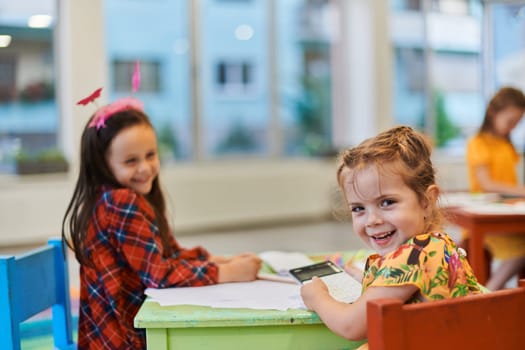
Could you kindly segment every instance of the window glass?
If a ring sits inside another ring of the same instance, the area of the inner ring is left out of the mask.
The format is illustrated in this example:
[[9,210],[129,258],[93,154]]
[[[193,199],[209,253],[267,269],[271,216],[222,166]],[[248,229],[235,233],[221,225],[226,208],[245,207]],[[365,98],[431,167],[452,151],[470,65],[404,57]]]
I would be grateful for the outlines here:
[[414,2],[392,1],[391,24],[391,36],[395,54],[394,69],[394,107],[396,123],[408,124],[421,129],[432,136],[437,147],[453,152],[463,152],[466,139],[479,127],[483,116],[482,51],[481,39],[482,29],[482,9],[480,1],[422,0],[417,7]]
[[421,1],[423,0],[390,0],[390,5],[392,9],[396,11],[398,10],[402,11],[411,10],[421,10]]
[[[123,0],[107,0],[106,5],[106,30],[108,59],[110,63],[111,93],[112,100],[130,92],[130,75],[136,60],[141,61],[141,74],[144,85],[136,95],[145,102],[147,110],[161,135],[161,142],[173,150],[170,156],[179,159],[215,159],[252,156],[263,157],[279,155],[316,155],[329,148],[331,140],[331,32],[330,1],[299,0],[270,2],[265,0],[233,1],[204,0],[197,3],[186,0],[173,0],[161,2],[130,2]],[[136,22],[144,23],[147,31],[137,27]]]
[[20,2],[0,0],[0,172],[16,173],[21,159],[44,157],[44,154],[60,156],[57,147],[57,107],[55,96],[54,44],[53,39],[55,4],[53,0],[27,0],[22,7]]
[[268,20],[270,15],[267,1],[226,1],[204,0],[197,15],[200,50],[196,60],[201,63],[200,69],[201,75],[200,85],[202,121],[200,130],[202,154],[203,158],[216,158],[251,155],[266,156],[269,151],[269,120],[270,100],[268,75],[270,66],[268,51]]
[[[525,1],[520,1],[512,4],[498,3],[487,5],[487,10],[491,15],[489,25],[493,30],[490,42],[492,50],[489,54],[489,64],[491,65],[493,74],[489,77],[490,85],[490,93],[505,85],[510,85],[521,89],[525,92]],[[525,150],[525,123],[524,119],[512,133],[513,142],[519,150]]]
[[189,0],[151,1],[105,0],[104,4],[105,8],[105,32],[110,78],[109,97],[110,101],[132,94],[131,78],[135,62],[140,61],[141,84],[140,89],[133,95],[144,102],[146,112],[150,117],[157,131],[161,158],[165,163],[173,159],[184,160],[193,158],[192,131],[192,102],[189,26]]
[[278,84],[280,103],[279,108],[283,132],[283,153],[291,155],[319,155],[331,151],[332,129],[331,119],[332,105],[331,76],[332,72],[331,57],[331,46],[335,36],[337,23],[333,7],[330,1],[318,0],[277,1],[277,27],[278,67],[279,77]]
[[253,66],[250,62],[236,61],[219,61],[216,67],[217,74],[216,77],[216,83],[219,94],[226,94],[230,93],[235,94],[239,94],[248,93],[254,84],[253,77]]
[[[159,62],[142,60],[139,64],[140,66],[140,75],[141,79],[140,84],[140,92],[150,92],[157,93],[161,92],[160,83],[160,66]],[[123,61],[117,60],[113,62],[113,69],[114,75],[113,79],[115,92],[124,93],[129,93],[133,89],[131,77],[136,66],[136,62],[130,61]]]

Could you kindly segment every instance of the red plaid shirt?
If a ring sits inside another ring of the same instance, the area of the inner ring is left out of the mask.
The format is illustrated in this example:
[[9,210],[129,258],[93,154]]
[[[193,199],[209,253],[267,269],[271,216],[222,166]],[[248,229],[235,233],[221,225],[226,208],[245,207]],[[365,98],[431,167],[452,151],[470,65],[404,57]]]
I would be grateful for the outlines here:
[[145,198],[129,189],[112,189],[102,192],[87,232],[85,248],[88,259],[94,264],[94,268],[81,265],[80,270],[80,303],[78,333],[78,349],[146,349],[145,330],[133,328],[133,319],[145,298],[144,292],[147,287],[158,288],[178,286],[199,286],[217,283],[218,275],[217,265],[208,261],[209,254],[204,248],[185,249],[180,247],[173,237],[172,243],[174,254],[168,258],[163,257],[161,240],[151,207]]

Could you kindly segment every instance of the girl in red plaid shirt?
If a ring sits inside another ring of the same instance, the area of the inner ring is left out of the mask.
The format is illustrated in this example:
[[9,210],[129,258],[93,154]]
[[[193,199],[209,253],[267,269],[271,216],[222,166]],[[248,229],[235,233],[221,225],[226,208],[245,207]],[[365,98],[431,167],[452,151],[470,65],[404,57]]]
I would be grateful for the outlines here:
[[101,108],[93,115],[83,131],[81,142],[80,170],[72,198],[65,213],[62,226],[62,236],[69,247],[73,249],[80,264],[80,300],[78,334],[78,349],[146,349],[144,330],[133,328],[133,318],[144,300],[146,288],[159,288],[179,286],[200,286],[226,282],[254,280],[262,261],[250,252],[229,258],[210,255],[203,247],[188,249],[182,248],[172,236],[166,215],[165,200],[159,182],[159,161],[156,135],[151,123],[143,111],[141,102],[127,97]]

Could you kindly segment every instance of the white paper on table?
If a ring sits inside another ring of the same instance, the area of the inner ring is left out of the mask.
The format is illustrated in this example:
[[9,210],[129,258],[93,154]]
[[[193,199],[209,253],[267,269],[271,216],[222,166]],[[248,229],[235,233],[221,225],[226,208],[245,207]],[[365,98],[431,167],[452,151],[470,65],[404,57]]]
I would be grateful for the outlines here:
[[481,205],[472,205],[464,207],[462,209],[469,212],[477,214],[482,214],[505,215],[525,215],[525,206],[523,202],[518,202],[513,204],[507,203],[493,203]]
[[182,287],[158,289],[150,288],[146,289],[145,294],[158,303],[163,306],[182,305],[189,305],[208,306],[218,308],[241,308],[286,310],[291,308],[300,309],[306,309],[301,297],[299,284],[282,283],[260,280],[249,282],[224,283],[215,285],[198,287]]
[[291,269],[309,265],[315,263],[306,254],[299,252],[270,251],[265,251],[258,254],[261,259],[265,261],[277,274],[287,276],[285,275],[289,275],[289,270]]

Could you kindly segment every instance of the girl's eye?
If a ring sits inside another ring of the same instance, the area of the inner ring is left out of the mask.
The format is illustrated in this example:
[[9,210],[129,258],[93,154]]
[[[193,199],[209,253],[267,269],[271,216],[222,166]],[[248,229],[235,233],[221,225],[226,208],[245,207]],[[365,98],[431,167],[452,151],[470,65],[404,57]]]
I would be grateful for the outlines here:
[[136,163],[136,159],[134,158],[130,158],[132,159],[127,159],[125,162],[125,164],[130,165],[132,165]]
[[153,152],[149,152],[147,155],[147,159],[152,159],[156,156],[156,152],[152,151]]
[[395,201],[391,199],[383,199],[381,202],[381,207],[386,207],[391,205],[395,203]]
[[352,206],[351,208],[351,212],[354,213],[358,213],[364,210],[364,208],[360,206]]

